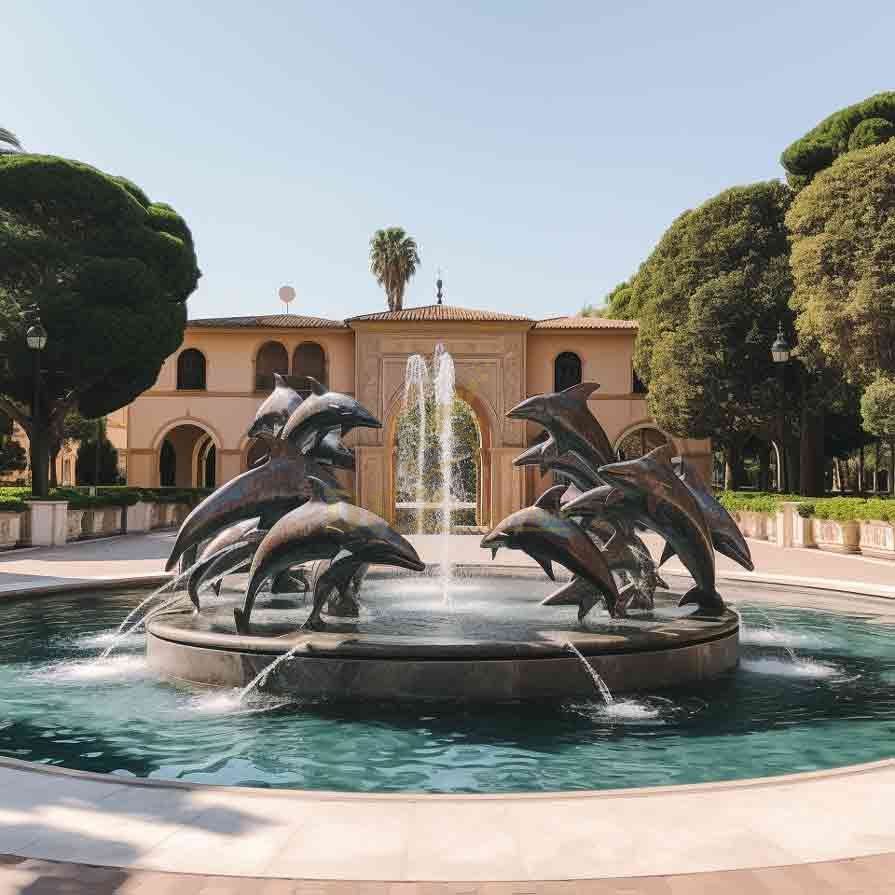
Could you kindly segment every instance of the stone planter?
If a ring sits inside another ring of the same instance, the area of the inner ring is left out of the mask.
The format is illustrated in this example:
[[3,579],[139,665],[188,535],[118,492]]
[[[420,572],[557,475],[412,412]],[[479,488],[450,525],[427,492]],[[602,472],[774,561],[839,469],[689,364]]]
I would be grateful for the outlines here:
[[740,510],[737,514],[737,521],[742,532],[745,537],[763,540],[767,540],[768,536],[769,524],[772,517],[767,514],[757,512]]
[[835,520],[813,518],[813,534],[817,547],[822,550],[839,553],[858,553],[860,549],[860,527],[857,521],[840,522]]
[[895,559],[895,527],[889,522],[874,520],[866,520],[859,523],[860,533],[860,552],[864,555],[880,558]]
[[29,508],[30,520],[30,543],[34,546],[58,546],[66,543],[67,537],[67,515],[68,501],[24,501]]
[[137,533],[149,531],[152,527],[152,516],[153,504],[140,501],[135,504],[125,508],[127,524],[126,528],[129,533]]
[[66,535],[68,541],[73,541],[79,539],[82,535],[82,527],[85,511],[81,510],[67,509],[67,528]]
[[792,544],[795,547],[810,548],[816,548],[817,546],[814,536],[813,517],[803,517],[795,513],[793,517],[793,533]]
[[0,548],[10,548],[16,546],[20,539],[22,532],[21,517],[27,515],[27,513],[12,512],[0,512]]

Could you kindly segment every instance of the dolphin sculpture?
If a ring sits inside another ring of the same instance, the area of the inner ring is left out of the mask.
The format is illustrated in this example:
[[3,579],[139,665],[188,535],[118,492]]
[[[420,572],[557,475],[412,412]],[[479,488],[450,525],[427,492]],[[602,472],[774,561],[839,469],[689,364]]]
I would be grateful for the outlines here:
[[313,630],[319,630],[324,626],[320,617],[324,605],[329,601],[331,613],[334,593],[338,594],[338,606],[340,610],[346,606],[355,609],[349,614],[357,616],[356,591],[359,587],[358,579],[363,577],[370,563],[361,555],[348,553],[343,556],[338,556],[329,563],[316,582],[313,609],[302,627]]
[[170,571],[184,552],[232,523],[251,517],[260,517],[259,527],[267,529],[286,512],[302,504],[311,492],[306,480],[309,474],[325,480],[333,489],[339,487],[334,478],[311,459],[303,456],[290,443],[264,435],[264,439],[271,449],[267,460],[230,480],[198,504],[185,519],[179,531],[165,568]]
[[337,468],[351,470],[355,469],[355,458],[353,450],[343,443],[340,433],[340,427],[335,427],[323,436],[308,452],[308,456],[321,463]]
[[[236,574],[248,570],[254,553],[266,534],[266,530],[255,527],[242,534],[241,538],[204,557],[198,561],[188,579],[187,590],[191,601],[197,610],[200,610],[199,590],[206,581],[217,578],[216,583],[212,586],[216,594],[220,594],[221,578],[225,573]],[[231,527],[224,532],[233,531]]]
[[[704,611],[722,611],[725,603],[715,587],[714,551],[708,525],[702,509],[692,492],[676,474],[672,465],[673,444],[665,444],[640,458],[606,465],[598,469],[600,477],[626,494],[638,499],[629,509],[636,513],[636,523],[655,531],[670,542],[697,584],[681,598],[680,605],[696,603]],[[574,504],[584,502],[586,494],[565,506],[566,514],[574,514]]]
[[380,428],[382,424],[354,398],[345,394],[329,391],[315,379],[307,376],[313,391],[292,414],[280,433],[281,438],[296,445],[302,454],[308,454],[333,428],[339,428],[342,436],[355,427]]
[[[257,593],[264,582],[297,564],[316,559],[334,559],[343,549],[366,562],[375,562],[421,571],[425,568],[411,544],[377,515],[339,499],[327,502],[327,484],[320,478],[309,474],[307,480],[311,490],[311,498],[303,505],[285,515],[273,526],[259,546],[253,560],[243,608],[234,610],[237,631],[248,634],[251,614]],[[329,497],[335,497],[336,493],[330,492]]]
[[482,539],[481,546],[492,550],[494,556],[501,547],[522,550],[538,562],[551,580],[555,580],[551,561],[556,561],[574,574],[584,579],[603,596],[609,613],[614,617],[619,610],[619,596],[617,586],[603,554],[581,527],[572,521],[559,515],[560,497],[567,487],[559,485],[545,491],[532,506],[516,512],[507,517]]
[[[576,575],[568,582],[540,602],[542,606],[573,605],[578,607],[578,619],[581,623],[587,615],[595,606],[604,601],[603,594],[586,579]],[[620,589],[618,598],[616,602],[616,613],[614,617],[624,617],[634,591],[634,585],[629,583]]]
[[[201,574],[207,566],[208,561],[219,552],[228,548],[240,541],[246,534],[256,528],[260,519],[256,517],[251,519],[243,520],[220,531],[203,546],[202,550],[198,552],[196,563],[188,579],[187,590],[190,591],[189,583],[195,575]],[[220,582],[214,585],[215,592],[219,594]],[[200,563],[204,567],[201,572],[198,567]],[[194,603],[198,609],[198,604],[194,598]],[[182,560],[188,554],[184,553]],[[199,587],[198,583],[194,586]]]
[[520,466],[537,465],[542,476],[549,471],[554,471],[566,477],[581,490],[588,490],[600,483],[596,474],[575,452],[566,452],[560,456],[555,441],[551,435],[547,440],[534,445],[515,458],[512,462],[514,466]]
[[255,438],[263,434],[267,434],[276,437],[291,415],[303,401],[302,396],[288,385],[283,377],[279,373],[274,373],[274,388],[261,405],[256,413],[254,420],[247,433],[248,437]]
[[[672,463],[678,475],[694,496],[702,509],[709,527],[713,545],[716,550],[750,571],[754,570],[750,549],[736,522],[729,513],[716,499],[697,470],[684,457],[674,457]],[[675,555],[676,551],[669,541],[663,551],[659,566]]]
[[553,438],[558,456],[573,450],[594,473],[600,465],[610,462],[615,458],[605,431],[590,411],[587,402],[588,398],[600,385],[594,382],[582,382],[560,392],[536,395],[519,403],[506,414],[509,419],[534,421],[543,426]]

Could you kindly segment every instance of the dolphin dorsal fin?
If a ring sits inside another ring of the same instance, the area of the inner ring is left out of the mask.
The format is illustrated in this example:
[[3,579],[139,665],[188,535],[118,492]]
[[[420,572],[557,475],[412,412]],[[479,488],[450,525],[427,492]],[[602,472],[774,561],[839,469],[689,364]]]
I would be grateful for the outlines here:
[[326,496],[327,486],[322,480],[312,475],[307,475],[307,480],[311,489],[311,501],[326,502]]
[[567,488],[567,485],[555,485],[544,492],[535,502],[534,506],[538,507],[552,513],[558,513],[560,508],[560,501]]
[[600,384],[595,382],[581,382],[566,389],[561,392],[561,395],[585,402],[593,392],[600,388]]
[[305,376],[310,385],[312,392],[317,395],[325,395],[329,390],[313,377],[309,376]]
[[274,383],[274,389],[280,388],[287,387],[287,383],[281,374],[275,372],[273,373]]

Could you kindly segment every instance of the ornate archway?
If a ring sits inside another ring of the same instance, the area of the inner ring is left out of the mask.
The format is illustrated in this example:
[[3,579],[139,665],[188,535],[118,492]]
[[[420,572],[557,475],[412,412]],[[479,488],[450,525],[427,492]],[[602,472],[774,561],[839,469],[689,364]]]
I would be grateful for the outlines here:
[[154,469],[154,485],[171,484],[181,488],[202,487],[220,480],[220,457],[221,441],[218,433],[202,421],[187,418],[174,421],[158,432],[153,440],[153,448],[155,456]]

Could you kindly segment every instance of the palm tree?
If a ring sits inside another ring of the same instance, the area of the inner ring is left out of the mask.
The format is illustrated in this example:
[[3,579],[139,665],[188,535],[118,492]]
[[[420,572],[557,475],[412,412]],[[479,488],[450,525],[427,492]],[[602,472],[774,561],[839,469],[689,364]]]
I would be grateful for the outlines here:
[[409,280],[415,273],[420,262],[416,241],[401,227],[392,227],[375,231],[370,241],[370,271],[376,277],[378,284],[384,288],[388,299],[389,311],[402,310],[404,291]]
[[9,154],[24,151],[22,145],[14,134],[10,131],[4,128],[0,127],[0,154]]

